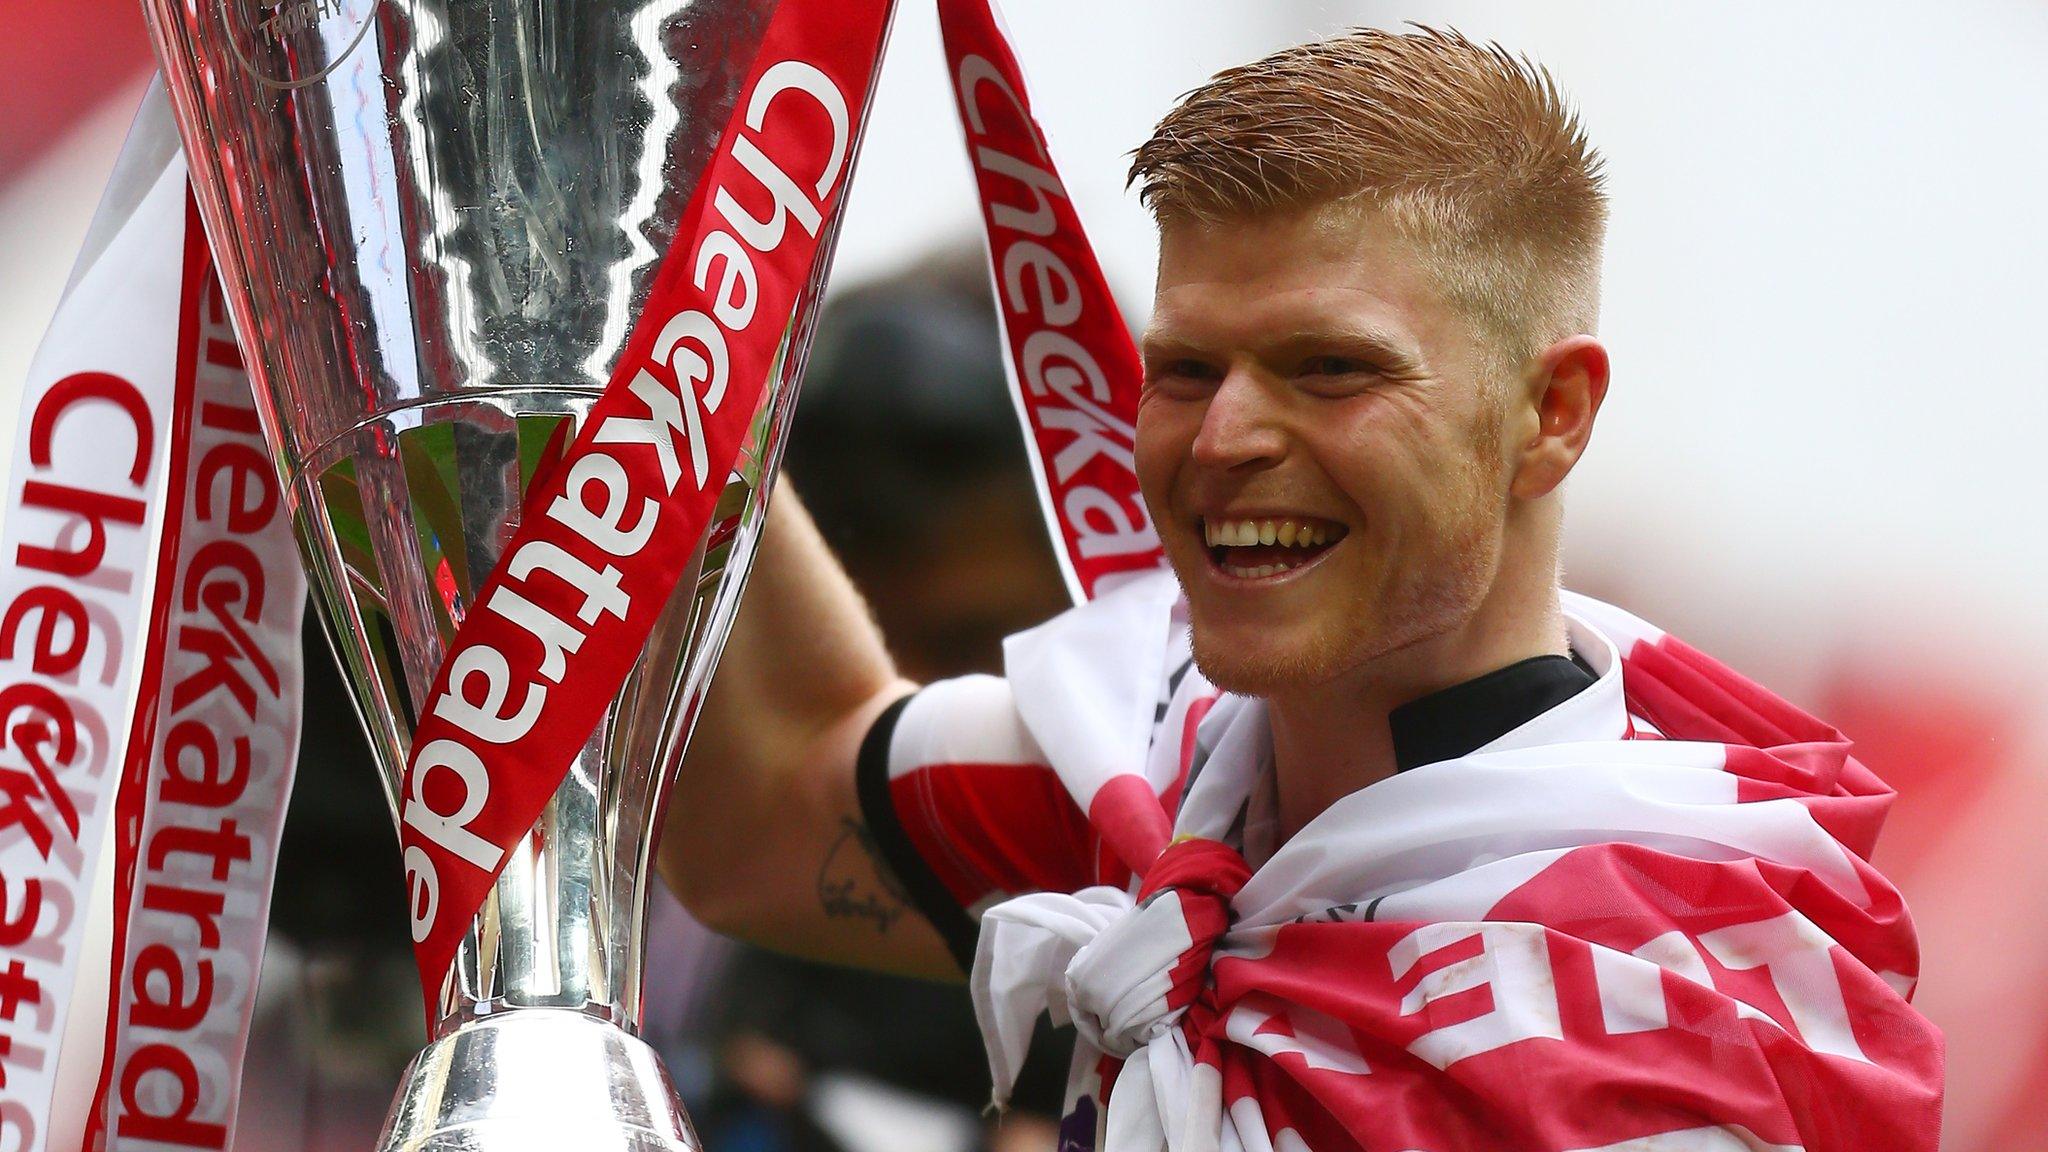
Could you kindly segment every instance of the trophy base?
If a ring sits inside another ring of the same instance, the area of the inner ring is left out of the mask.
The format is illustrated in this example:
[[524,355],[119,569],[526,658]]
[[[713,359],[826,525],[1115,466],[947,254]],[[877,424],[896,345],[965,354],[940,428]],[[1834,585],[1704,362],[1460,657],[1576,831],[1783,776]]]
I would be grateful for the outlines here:
[[427,1047],[409,1064],[378,1144],[379,1152],[535,1152],[574,1149],[596,1152],[702,1152],[663,1066],[651,1047],[617,1026],[571,1009],[519,1008],[470,1021]]

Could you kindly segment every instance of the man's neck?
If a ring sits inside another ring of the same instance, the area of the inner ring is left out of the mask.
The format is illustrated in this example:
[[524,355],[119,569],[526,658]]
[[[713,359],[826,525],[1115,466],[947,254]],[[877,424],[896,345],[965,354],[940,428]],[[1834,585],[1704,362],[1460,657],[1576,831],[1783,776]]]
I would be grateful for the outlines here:
[[1389,653],[1335,680],[1266,697],[1273,739],[1280,839],[1281,843],[1342,797],[1393,775],[1398,763],[1388,716],[1400,706],[1531,657],[1568,652],[1556,587],[1547,585],[1525,596],[1493,596],[1460,628]]

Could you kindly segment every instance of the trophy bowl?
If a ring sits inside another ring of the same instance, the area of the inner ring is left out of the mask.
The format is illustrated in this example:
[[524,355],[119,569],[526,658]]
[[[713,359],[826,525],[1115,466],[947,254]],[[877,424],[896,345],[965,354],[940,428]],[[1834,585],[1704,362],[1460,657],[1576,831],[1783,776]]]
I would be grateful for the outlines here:
[[[294,518],[316,604],[365,726],[395,819],[414,724],[455,630],[520,525],[525,494],[559,458],[606,384],[739,96],[778,0],[145,0],[204,219]],[[780,351],[716,510],[639,661],[529,834],[510,855],[440,989],[428,1046],[407,1069],[380,1143],[391,1152],[543,1148],[689,1150],[698,1145],[658,1058],[639,1038],[642,930],[662,801],[737,602],[760,528],[838,223],[826,220],[806,287],[783,318]]]

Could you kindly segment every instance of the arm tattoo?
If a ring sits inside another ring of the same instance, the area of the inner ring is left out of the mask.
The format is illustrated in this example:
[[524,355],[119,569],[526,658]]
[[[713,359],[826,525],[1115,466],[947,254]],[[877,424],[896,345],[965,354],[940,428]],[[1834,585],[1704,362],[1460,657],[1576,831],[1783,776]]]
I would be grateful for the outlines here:
[[851,918],[872,921],[878,933],[885,933],[907,910],[910,898],[886,864],[870,830],[863,823],[850,817],[841,817],[841,833],[827,853],[817,877],[816,891],[827,918]]

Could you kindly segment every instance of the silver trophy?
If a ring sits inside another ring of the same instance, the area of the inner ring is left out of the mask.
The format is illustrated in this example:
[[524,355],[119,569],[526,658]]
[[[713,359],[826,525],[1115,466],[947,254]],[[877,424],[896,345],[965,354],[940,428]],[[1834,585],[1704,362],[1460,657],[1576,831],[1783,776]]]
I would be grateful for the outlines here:
[[[287,489],[316,600],[367,730],[394,814],[415,717],[453,633],[520,523],[523,493],[568,443],[605,383],[750,71],[777,0],[145,0],[209,234]],[[642,935],[660,807],[730,621],[758,535],[838,225],[827,221],[807,288],[793,309],[763,402],[707,532],[638,664],[469,929],[441,995],[429,1045],[408,1068],[380,1141],[384,1150],[695,1149],[697,1142],[655,1053],[639,1039]]]

